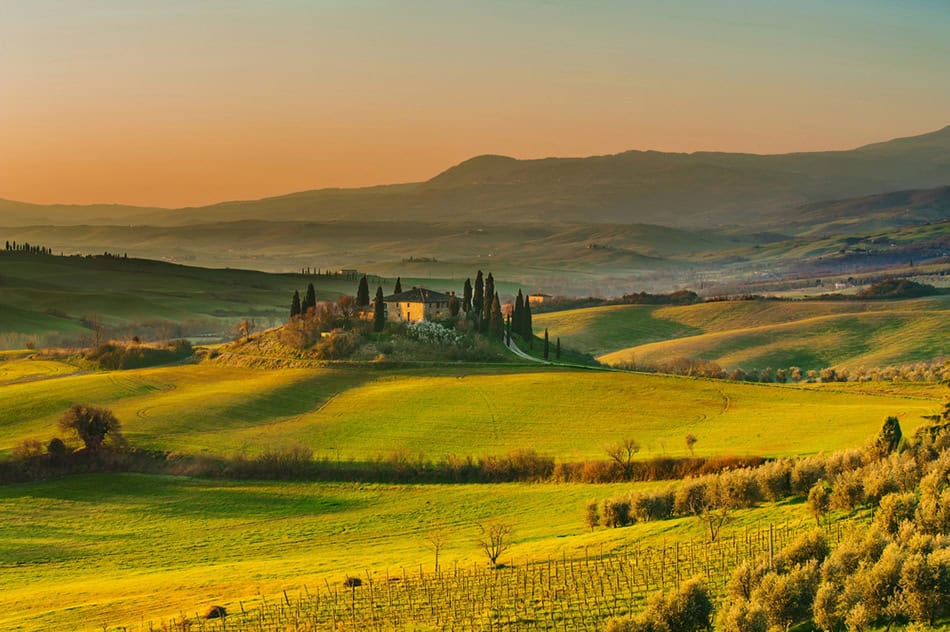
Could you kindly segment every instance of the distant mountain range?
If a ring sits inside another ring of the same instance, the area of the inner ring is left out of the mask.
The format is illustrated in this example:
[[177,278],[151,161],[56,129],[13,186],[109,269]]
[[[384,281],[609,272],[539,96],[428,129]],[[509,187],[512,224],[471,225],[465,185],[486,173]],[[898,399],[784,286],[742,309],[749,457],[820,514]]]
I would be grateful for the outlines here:
[[[525,160],[489,155],[472,158],[424,182],[351,189],[322,189],[251,201],[236,201],[195,208],[168,209],[105,205],[80,206],[31,204],[0,200],[0,225],[15,226],[43,224],[147,224],[163,226],[256,219],[291,221],[332,221],[509,222],[538,221],[600,223],[641,223],[690,228],[738,225],[777,228],[793,223],[849,222],[849,218],[905,212],[908,206],[931,209],[925,217],[945,218],[950,177],[950,126],[931,133],[869,145],[852,150],[768,155],[708,152],[684,153],[632,151],[606,156]],[[830,204],[824,201],[863,198]],[[942,187],[929,192],[907,191]]]

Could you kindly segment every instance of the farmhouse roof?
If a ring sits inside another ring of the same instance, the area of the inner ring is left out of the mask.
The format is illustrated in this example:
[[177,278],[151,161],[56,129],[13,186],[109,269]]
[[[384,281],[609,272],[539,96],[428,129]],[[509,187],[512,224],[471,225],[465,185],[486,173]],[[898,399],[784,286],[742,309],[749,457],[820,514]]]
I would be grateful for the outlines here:
[[383,302],[404,302],[427,303],[442,303],[447,302],[451,299],[450,295],[423,288],[413,288],[410,290],[384,297]]

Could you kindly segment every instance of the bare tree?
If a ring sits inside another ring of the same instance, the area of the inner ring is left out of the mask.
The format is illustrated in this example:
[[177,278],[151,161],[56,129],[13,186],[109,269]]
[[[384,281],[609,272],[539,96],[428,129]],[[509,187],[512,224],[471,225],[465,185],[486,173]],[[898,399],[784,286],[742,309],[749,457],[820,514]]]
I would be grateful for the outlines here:
[[432,527],[427,533],[425,537],[426,546],[434,553],[435,561],[435,573],[438,574],[440,567],[440,555],[448,540],[448,532],[442,525],[437,525]]
[[497,566],[497,561],[500,557],[512,545],[510,540],[514,529],[512,525],[508,523],[499,521],[493,521],[491,522],[479,525],[480,532],[480,536],[477,541],[493,566]]
[[94,313],[86,317],[85,324],[92,330],[93,336],[93,341],[95,346],[98,347],[102,344],[104,330],[104,326],[101,315],[97,313]]
[[694,447],[698,439],[692,433],[688,433],[685,438],[685,443],[688,450],[691,456],[694,456]]
[[607,455],[620,467],[624,480],[629,480],[633,477],[634,461],[634,457],[641,449],[639,443],[635,440],[631,438],[626,438],[614,444],[610,445],[605,448]]
[[243,319],[235,325],[234,330],[235,336],[237,340],[242,340],[248,337],[255,327],[254,321],[249,319]]
[[344,329],[348,329],[359,310],[356,299],[352,296],[345,295],[340,296],[336,304],[341,321]]

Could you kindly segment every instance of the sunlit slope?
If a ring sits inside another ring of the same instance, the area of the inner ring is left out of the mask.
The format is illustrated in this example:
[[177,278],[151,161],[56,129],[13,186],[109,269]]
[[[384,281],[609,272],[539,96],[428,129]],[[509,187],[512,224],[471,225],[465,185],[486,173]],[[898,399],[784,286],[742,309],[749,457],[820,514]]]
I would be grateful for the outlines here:
[[[346,576],[371,577],[378,588],[387,578],[433,571],[434,558],[425,541],[434,524],[443,528],[446,540],[440,559],[443,570],[483,568],[486,560],[475,543],[478,523],[497,518],[515,524],[514,547],[501,558],[509,564],[597,554],[602,549],[645,547],[675,541],[702,541],[703,524],[687,518],[637,524],[623,529],[600,529],[593,533],[583,525],[583,507],[588,498],[605,498],[656,484],[379,485],[208,481],[156,476],[101,474],[0,487],[0,626],[4,630],[114,630],[123,625],[147,631],[150,620],[158,630],[162,619],[203,614],[211,604],[223,604],[231,613],[256,606],[263,594],[270,603],[282,601],[284,589],[292,600],[305,590],[326,592],[326,584],[338,588]],[[726,534],[789,521],[792,525],[811,520],[802,502],[736,511]]]
[[501,454],[513,449],[532,448],[563,460],[604,457],[604,445],[623,437],[635,437],[644,447],[643,455],[686,454],[683,438],[688,432],[697,436],[696,454],[805,454],[862,444],[887,415],[898,415],[910,433],[924,414],[933,414],[940,394],[928,399],[733,383],[664,376],[575,370],[481,369],[433,369],[391,372],[368,369],[276,370],[268,371],[203,364],[111,373],[97,373],[0,386],[0,449],[7,451],[26,438],[47,440],[58,433],[55,422],[73,401],[110,407],[123,423],[127,437],[136,446],[189,453],[231,455],[296,444],[310,447],[317,457],[370,459],[400,451],[433,459],[449,456]]
[[38,359],[14,352],[0,352],[0,385],[21,382],[59,377],[80,372],[79,368],[65,361],[48,359]]
[[597,355],[601,361],[610,364],[633,362],[643,365],[667,362],[678,357],[712,359],[726,368],[736,367],[753,368],[799,366],[804,368],[876,366],[932,359],[945,353],[950,332],[950,296],[900,301],[773,301],[767,300],[715,302],[686,306],[612,306],[539,314],[534,317],[535,329],[547,327],[551,335],[559,337],[566,346]]

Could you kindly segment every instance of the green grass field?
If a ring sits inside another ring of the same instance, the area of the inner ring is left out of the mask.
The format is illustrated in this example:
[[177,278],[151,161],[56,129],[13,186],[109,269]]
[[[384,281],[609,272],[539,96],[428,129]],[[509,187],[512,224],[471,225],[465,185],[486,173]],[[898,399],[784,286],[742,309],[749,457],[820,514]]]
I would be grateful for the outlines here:
[[754,368],[799,366],[806,369],[829,367],[875,367],[934,359],[945,356],[950,335],[950,297],[939,297],[901,301],[742,301],[704,303],[688,306],[610,306],[537,314],[534,319],[535,329],[548,328],[552,336],[560,336],[564,345],[593,354],[608,365],[631,362],[647,365],[661,363],[678,357],[699,358],[715,361],[725,368]]
[[899,415],[907,433],[936,410],[943,393],[935,387],[932,396],[838,392],[831,390],[739,383],[657,375],[531,367],[441,368],[386,370],[366,368],[257,370],[206,363],[118,372],[101,372],[7,384],[0,389],[0,448],[7,452],[27,437],[47,441],[58,433],[56,422],[70,404],[80,402],[108,407],[118,416],[132,445],[148,448],[229,456],[296,444],[311,447],[316,457],[370,459],[400,451],[427,457],[500,455],[517,448],[530,448],[562,460],[604,458],[604,445],[624,437],[633,436],[644,446],[643,456],[686,455],[685,434],[697,436],[696,454],[777,455],[808,454],[861,444],[878,429],[885,416]]
[[[515,564],[552,557],[583,556],[585,550],[628,549],[677,540],[702,540],[701,524],[689,518],[647,523],[620,529],[587,531],[582,520],[584,501],[634,489],[632,485],[528,484],[387,486],[383,485],[219,482],[155,476],[103,474],[0,487],[0,628],[8,630],[112,629],[123,624],[143,631],[149,622],[205,611],[212,602],[238,612],[240,600],[249,606],[263,595],[274,603],[285,589],[294,597],[305,588],[324,590],[324,580],[338,586],[347,575],[382,578],[433,570],[433,554],[427,549],[426,534],[437,525],[447,534],[442,567],[486,565],[475,543],[478,523],[497,518],[515,524],[514,547],[501,559]],[[795,503],[738,511],[729,529],[789,521],[794,524],[810,521],[803,505]]]

